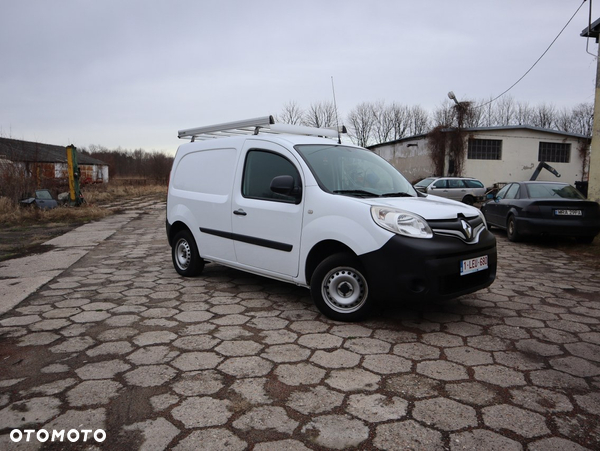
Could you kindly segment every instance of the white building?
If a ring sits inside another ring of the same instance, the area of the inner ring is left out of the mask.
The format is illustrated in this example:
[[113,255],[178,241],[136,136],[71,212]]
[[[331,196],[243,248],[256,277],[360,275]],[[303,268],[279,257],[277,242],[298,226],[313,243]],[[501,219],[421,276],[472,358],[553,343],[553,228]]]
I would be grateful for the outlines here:
[[[536,179],[543,180],[563,181],[573,185],[577,182],[587,181],[589,166],[589,150],[590,138],[586,136],[528,126],[506,126],[462,129],[466,140],[462,176],[475,177],[482,181],[487,188],[497,183],[502,184],[511,181],[521,181],[530,179],[540,162],[545,162],[561,174],[560,180],[548,170],[542,170]],[[368,147],[394,165],[412,183],[429,176],[438,175],[442,176],[455,175],[454,171],[455,163],[449,158],[447,146],[443,173],[436,175],[428,135],[419,135]],[[454,129],[447,129],[444,133],[453,133]]]

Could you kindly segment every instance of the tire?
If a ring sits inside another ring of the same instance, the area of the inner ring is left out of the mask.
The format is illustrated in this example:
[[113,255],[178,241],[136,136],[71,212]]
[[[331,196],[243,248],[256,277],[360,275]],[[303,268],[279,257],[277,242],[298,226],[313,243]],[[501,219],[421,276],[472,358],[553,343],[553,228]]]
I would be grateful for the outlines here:
[[471,206],[474,205],[475,201],[475,198],[469,194],[462,199],[462,202],[466,204]]
[[514,216],[510,215],[507,221],[507,225],[506,229],[507,233],[507,237],[510,241],[515,242],[519,241],[521,238],[520,234],[518,233],[516,221]]
[[595,237],[593,236],[577,236],[579,237],[575,237],[577,243],[582,244],[591,244],[593,241]]
[[365,318],[370,310],[372,302],[369,296],[369,289],[366,277],[358,259],[352,254],[343,253],[331,255],[319,264],[312,275],[310,286],[311,294],[313,301],[319,310],[330,319],[347,322],[358,321]]
[[201,274],[204,268],[204,262],[200,257],[193,235],[187,230],[182,230],[176,234],[173,240],[173,245],[171,249],[172,259],[175,269],[181,276],[188,277],[193,277]]

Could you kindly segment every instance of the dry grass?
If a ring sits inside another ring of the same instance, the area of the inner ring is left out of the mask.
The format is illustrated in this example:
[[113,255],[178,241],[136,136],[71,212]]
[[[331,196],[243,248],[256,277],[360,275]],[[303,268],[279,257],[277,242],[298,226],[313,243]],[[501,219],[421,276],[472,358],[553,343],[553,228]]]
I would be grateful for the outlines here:
[[42,211],[36,208],[16,206],[7,198],[0,197],[0,225],[7,228],[46,224],[80,224],[99,219],[114,213],[109,209],[103,207],[112,202],[139,197],[146,197],[166,194],[167,187],[163,186],[121,186],[108,184],[107,186],[92,186],[83,191],[86,202],[79,207],[63,206],[50,210]]

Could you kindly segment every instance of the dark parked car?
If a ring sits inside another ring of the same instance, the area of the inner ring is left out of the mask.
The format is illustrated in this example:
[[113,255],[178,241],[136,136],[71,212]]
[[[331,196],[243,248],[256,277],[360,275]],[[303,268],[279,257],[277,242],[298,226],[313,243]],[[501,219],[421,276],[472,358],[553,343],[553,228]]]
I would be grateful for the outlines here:
[[489,226],[506,229],[509,240],[518,241],[523,235],[542,235],[575,237],[578,242],[585,243],[591,243],[596,235],[600,232],[600,205],[596,202],[588,200],[570,184],[555,182],[530,181],[508,183],[493,197],[484,204],[481,209]]
[[45,189],[40,189],[36,190],[34,194],[27,195],[25,198],[20,201],[20,204],[24,206],[36,206],[42,210],[56,208],[58,205],[57,201],[53,198],[49,190]]

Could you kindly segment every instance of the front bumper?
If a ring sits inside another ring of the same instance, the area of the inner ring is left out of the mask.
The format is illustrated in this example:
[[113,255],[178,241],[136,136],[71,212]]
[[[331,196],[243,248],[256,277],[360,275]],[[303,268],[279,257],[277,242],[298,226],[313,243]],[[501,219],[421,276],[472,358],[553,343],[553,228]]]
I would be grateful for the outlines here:
[[[369,282],[369,289],[374,296],[383,299],[413,301],[417,300],[448,299],[477,291],[491,285],[495,279],[497,264],[497,254],[495,237],[488,231],[484,229],[477,244],[467,244],[457,238],[437,235],[430,239],[417,239],[395,235],[379,250],[360,256],[361,262],[366,271]],[[488,269],[461,276],[461,261],[488,255]]]

